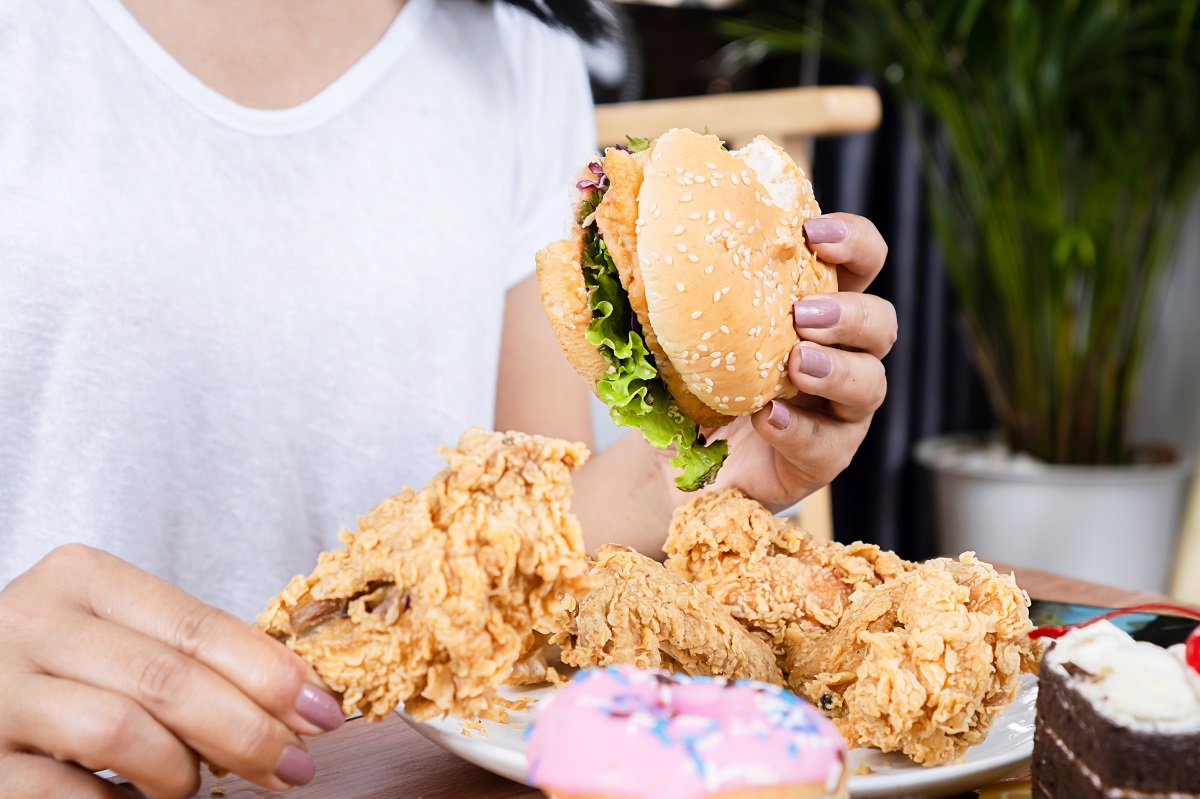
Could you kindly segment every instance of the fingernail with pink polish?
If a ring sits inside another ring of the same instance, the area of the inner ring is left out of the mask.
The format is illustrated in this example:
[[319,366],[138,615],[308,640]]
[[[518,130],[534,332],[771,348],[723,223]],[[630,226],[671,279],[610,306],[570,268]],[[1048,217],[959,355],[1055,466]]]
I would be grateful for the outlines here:
[[828,328],[834,326],[840,320],[841,310],[837,301],[829,297],[811,296],[802,299],[794,304],[794,310],[795,326],[799,328]]
[[800,371],[808,375],[819,378],[827,377],[832,371],[832,362],[830,356],[825,352],[815,347],[803,345],[800,349],[800,355],[798,367]]
[[295,708],[301,717],[323,730],[330,731],[338,728],[344,723],[345,719],[338,702],[333,696],[314,685],[305,682],[296,699]]
[[783,431],[787,429],[790,425],[791,419],[791,413],[785,403],[779,401],[773,400],[770,404],[768,419],[769,424],[778,430]]
[[844,241],[848,236],[848,228],[839,218],[821,216],[811,219],[805,222],[803,226],[808,240],[810,244],[833,243]]
[[284,750],[278,762],[274,773],[277,778],[292,786],[302,786],[311,781],[315,775],[315,766],[309,755],[299,748],[293,745],[288,745]]

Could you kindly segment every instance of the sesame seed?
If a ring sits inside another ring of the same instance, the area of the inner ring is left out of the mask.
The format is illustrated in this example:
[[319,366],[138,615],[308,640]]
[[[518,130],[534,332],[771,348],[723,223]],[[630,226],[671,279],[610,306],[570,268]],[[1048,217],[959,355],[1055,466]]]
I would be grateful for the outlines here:
[[690,171],[686,171],[683,173],[685,177],[690,178],[694,178],[695,174]]
[[728,335],[730,331],[726,325],[721,325],[720,327],[720,331],[724,334]]
[[720,291],[718,291],[714,293],[713,300],[714,302],[718,302],[721,298],[722,295]]
[[653,212],[653,218],[657,218],[661,217],[661,213],[662,213],[661,209],[655,209]]
[[[708,331],[703,334],[701,338],[702,341],[706,341],[710,339],[712,335],[712,331]],[[723,330],[724,330],[724,326],[722,326]]]
[[675,169],[677,173],[682,174],[684,173],[684,169],[680,166],[676,166]]
[[714,384],[711,378],[705,377],[704,380],[706,384],[710,387]]
[[711,162],[706,162],[705,166],[711,170],[716,168],[716,166],[713,162],[709,161]]
[[760,304],[760,299],[756,298],[752,301],[752,305],[756,307]]
[[692,212],[688,218],[693,220],[697,220],[701,218],[700,212]]
[[697,175],[696,177],[695,175],[695,182],[700,183],[704,183],[707,181],[706,180],[705,176],[701,175]]
[[704,353],[707,353],[710,349],[708,345],[704,344],[698,344],[697,347],[697,351]]
[[714,351],[711,355],[711,357],[719,359],[722,355],[722,351]]
[[735,228],[740,229],[744,227],[745,227],[746,223],[744,221],[740,220],[739,221],[735,223]]
[[687,358],[689,354],[689,351],[685,350],[683,350],[680,354],[682,358]]
[[710,275],[712,274],[714,270],[714,266],[710,264],[706,267],[704,271],[706,275]]
[[743,396],[739,396],[735,398],[735,402],[736,402],[740,403],[745,401],[745,397]]
[[680,282],[676,283],[677,290],[681,292],[685,291],[685,287],[684,283]]
[[674,235],[679,235],[683,233],[685,229],[684,225],[677,225],[674,230]]
[[686,245],[681,242],[676,244],[676,249],[682,253],[687,251]]
[[793,216],[791,222],[791,226],[794,227],[798,225],[799,223],[799,217],[797,216]]
[[685,194],[681,196],[680,201],[685,203],[691,201],[693,195],[689,194]]
[[722,403],[718,403],[718,407],[722,409],[727,409],[728,407],[727,403],[721,402]]
[[732,215],[729,210],[725,210],[722,215],[726,222],[732,222]]
[[710,367],[713,368],[719,367],[721,363],[720,359],[716,359],[711,362]]
[[[717,179],[721,179],[724,177],[723,173],[717,171],[712,172],[712,177]],[[711,164],[710,166],[709,164],[710,168],[712,168]]]
[[683,186],[691,185],[690,181],[683,178],[677,178],[676,181],[677,184]]
[[735,366],[731,365],[726,365],[726,370],[731,372],[736,371],[736,370]]
[[730,180],[736,185],[740,185],[741,181],[739,177],[736,173],[730,174]]
[[703,312],[699,311],[694,311],[691,315],[692,320],[693,319],[697,319],[701,317]]
[[673,262],[673,256],[668,252],[662,259],[670,266]]
[[693,254],[688,254],[688,260],[693,263],[697,263],[699,261],[699,257],[697,255]]

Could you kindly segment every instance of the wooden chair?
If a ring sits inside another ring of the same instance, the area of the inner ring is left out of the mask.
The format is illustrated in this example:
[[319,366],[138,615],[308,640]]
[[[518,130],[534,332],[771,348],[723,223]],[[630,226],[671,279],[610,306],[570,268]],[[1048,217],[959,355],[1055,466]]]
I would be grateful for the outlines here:
[[854,86],[804,87],[603,105],[597,107],[598,142],[603,146],[626,143],[626,135],[653,137],[673,127],[686,127],[701,131],[707,126],[734,146],[740,146],[760,134],[766,135],[786,149],[807,171],[810,165],[809,146],[812,137],[870,131],[878,126],[881,114],[880,97],[873,88]]
[[[810,171],[812,137],[871,131],[879,125],[881,105],[878,93],[871,87],[838,86],[833,87],[805,87],[602,105],[597,107],[598,142],[603,146],[626,143],[626,135],[654,137],[673,127],[687,127],[701,132],[707,126],[728,142],[732,148],[740,146],[762,133],[785,148],[806,171]],[[829,539],[833,536],[832,512],[829,489],[825,488],[803,501],[796,516],[798,523],[811,534]]]
[[1186,502],[1171,592],[1172,596],[1183,601],[1200,606],[1200,467],[1194,473],[1189,495]]

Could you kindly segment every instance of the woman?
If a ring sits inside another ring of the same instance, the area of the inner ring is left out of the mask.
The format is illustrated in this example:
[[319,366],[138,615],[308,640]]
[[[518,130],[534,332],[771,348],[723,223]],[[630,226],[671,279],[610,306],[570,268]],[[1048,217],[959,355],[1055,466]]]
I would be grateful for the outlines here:
[[[0,587],[0,796],[120,796],[87,771],[111,767],[154,796],[184,796],[196,788],[201,756],[274,790],[308,782],[315,768],[299,737],[335,729],[342,714],[302,661],[245,623],[292,574],[307,570],[338,528],[404,484],[420,485],[438,469],[433,450],[473,423],[591,441],[586,389],[556,348],[530,277],[533,251],[562,233],[569,176],[592,149],[593,125],[584,70],[575,41],[509,5],[460,0],[73,0],[65,5],[13,0],[0,9],[0,249],[5,254],[0,304]],[[776,402],[729,429],[734,454],[720,477],[774,507],[790,504],[832,479],[855,451],[886,388],[881,359],[896,335],[892,306],[860,293],[881,267],[887,249],[869,221],[834,213],[807,223],[806,236],[822,258],[840,266],[842,292],[800,302],[790,376],[809,397],[803,406]],[[575,505],[592,544],[614,540],[655,551],[679,496],[664,457],[632,434],[596,457],[578,474]],[[593,17],[564,0],[542,11],[587,33]]]

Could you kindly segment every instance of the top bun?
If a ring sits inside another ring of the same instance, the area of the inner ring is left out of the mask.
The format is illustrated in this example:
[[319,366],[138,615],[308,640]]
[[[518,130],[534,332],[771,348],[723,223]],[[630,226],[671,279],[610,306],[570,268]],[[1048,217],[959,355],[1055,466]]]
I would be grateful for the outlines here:
[[[644,328],[652,329],[660,355],[666,355],[685,388],[722,416],[750,415],[775,397],[795,394],[786,371],[787,357],[798,340],[792,321],[792,305],[804,295],[837,290],[836,272],[808,250],[801,225],[821,213],[808,180],[788,154],[762,135],[741,150],[725,151],[717,137],[674,128],[652,143],[637,196],[636,247],[632,280],[644,292],[645,316],[635,307]],[[668,385],[678,402],[681,387]]]

